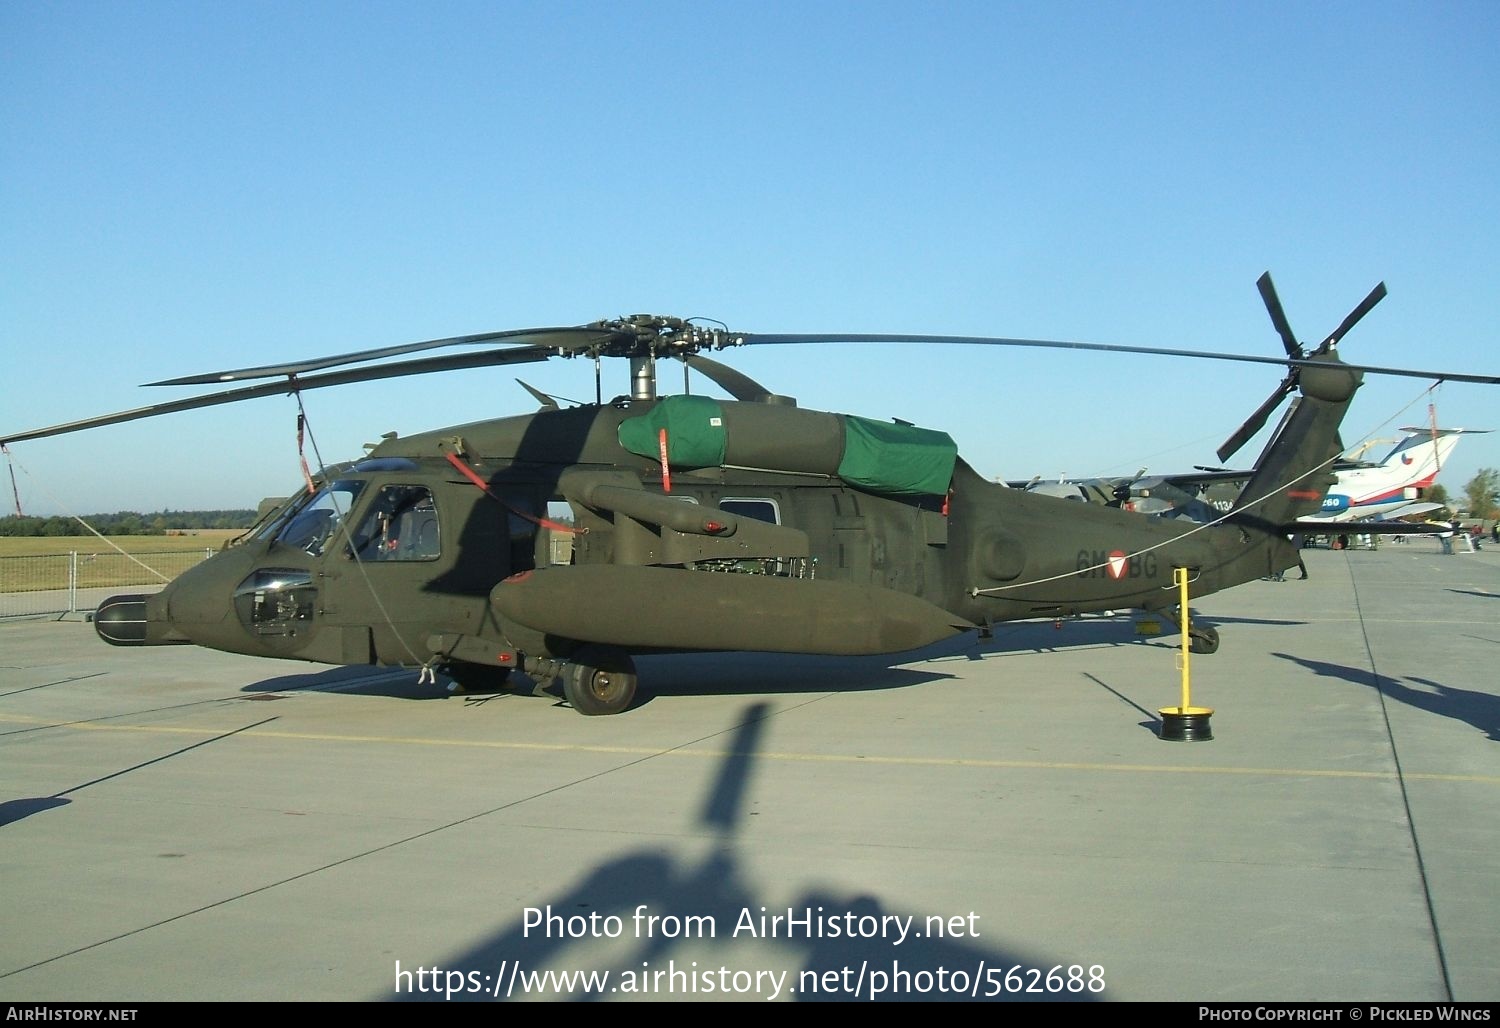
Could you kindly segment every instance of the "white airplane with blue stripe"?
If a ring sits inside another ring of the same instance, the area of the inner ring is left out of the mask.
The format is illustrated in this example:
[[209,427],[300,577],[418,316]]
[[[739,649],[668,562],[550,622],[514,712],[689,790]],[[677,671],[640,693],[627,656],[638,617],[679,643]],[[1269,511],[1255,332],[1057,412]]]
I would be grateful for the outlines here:
[[1438,509],[1442,505],[1423,499],[1448,461],[1462,434],[1489,431],[1467,429],[1403,428],[1404,436],[1384,458],[1378,462],[1337,465],[1334,483],[1325,494],[1319,514],[1299,519],[1299,524],[1310,526],[1356,521],[1382,521],[1404,518]]

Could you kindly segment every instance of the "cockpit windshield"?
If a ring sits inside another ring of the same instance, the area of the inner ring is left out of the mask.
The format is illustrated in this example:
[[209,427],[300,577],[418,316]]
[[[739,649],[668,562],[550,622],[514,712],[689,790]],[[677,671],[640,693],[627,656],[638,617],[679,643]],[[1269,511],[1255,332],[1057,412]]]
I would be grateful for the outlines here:
[[340,480],[323,487],[303,503],[276,536],[276,542],[302,550],[313,556],[319,556],[334,538],[343,520],[353,506],[365,483],[359,480]]

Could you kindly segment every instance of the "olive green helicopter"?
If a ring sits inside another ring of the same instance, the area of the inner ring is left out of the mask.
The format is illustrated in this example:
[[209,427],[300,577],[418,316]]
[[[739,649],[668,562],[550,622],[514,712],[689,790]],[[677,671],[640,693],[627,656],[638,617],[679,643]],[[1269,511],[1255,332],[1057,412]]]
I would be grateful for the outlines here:
[[[678,318],[641,315],[583,325],[483,333],[150,383],[177,386],[254,382],[217,392],[6,436],[11,443],[255,398],[406,375],[587,357],[629,361],[630,393],[567,407],[529,386],[541,408],[525,414],[385,439],[360,460],[324,469],[297,494],[270,507],[252,529],[154,594],[111,596],[93,615],[98,636],[117,646],[192,644],[224,651],[329,664],[419,667],[436,688],[438,671],[466,690],[499,690],[513,670],[530,677],[535,694],[555,689],[582,715],[618,714],[636,699],[635,655],[692,651],[742,651],[850,655],[905,652],[1002,622],[1138,609],[1186,622],[1193,651],[1217,650],[1218,632],[1180,610],[1173,570],[1186,568],[1195,598],[1277,574],[1299,563],[1286,526],[1318,510],[1342,447],[1338,430],[1365,373],[1494,384],[1497,377],[1345,364],[1335,350],[1340,340],[1386,293],[1380,284],[1314,349],[1295,340],[1266,275],[1260,289],[1286,350],[1286,358],[1044,340],[951,336],[746,334]],[[804,408],[704,354],[744,346],[871,342],[1063,348],[1272,364],[1286,368],[1282,382],[1220,450],[1221,460],[1253,437],[1288,396],[1294,400],[1228,512],[1208,526],[1012,489],[973,470],[944,431]],[[657,394],[657,366],[678,359],[734,398]],[[484,344],[491,348],[395,361],[414,352]]]

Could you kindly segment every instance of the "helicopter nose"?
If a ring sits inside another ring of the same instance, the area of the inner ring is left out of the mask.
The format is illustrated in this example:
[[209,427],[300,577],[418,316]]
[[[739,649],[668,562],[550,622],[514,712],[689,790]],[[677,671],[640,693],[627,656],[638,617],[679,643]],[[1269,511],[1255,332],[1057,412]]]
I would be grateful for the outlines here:
[[100,604],[93,617],[95,631],[105,642],[120,646],[144,645],[146,638],[146,611],[145,596],[136,594],[123,594],[109,597]]
[[176,644],[188,642],[185,638],[171,632],[170,626],[159,620],[153,621],[148,610],[148,596],[143,594],[120,594],[108,598],[99,605],[93,617],[96,632],[105,642],[118,646],[133,646]]

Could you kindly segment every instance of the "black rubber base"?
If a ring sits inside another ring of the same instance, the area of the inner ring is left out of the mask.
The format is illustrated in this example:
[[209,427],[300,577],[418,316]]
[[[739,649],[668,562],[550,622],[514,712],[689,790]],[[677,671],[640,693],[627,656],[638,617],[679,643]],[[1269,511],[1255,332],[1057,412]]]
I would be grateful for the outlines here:
[[1210,724],[1211,710],[1200,708],[1190,708],[1186,714],[1175,708],[1161,709],[1162,723],[1160,738],[1166,741],[1207,741],[1213,738]]

